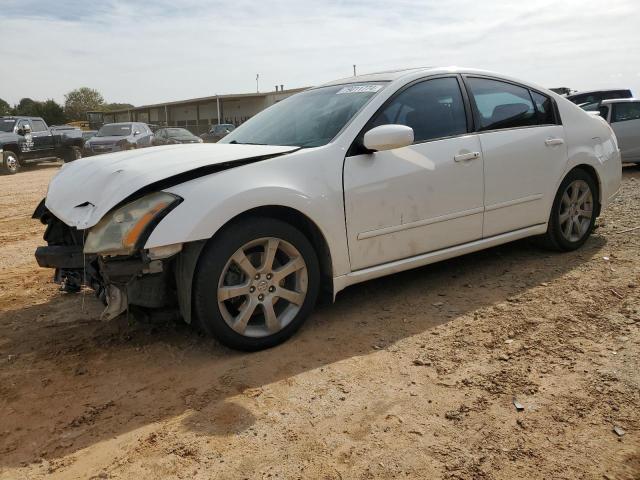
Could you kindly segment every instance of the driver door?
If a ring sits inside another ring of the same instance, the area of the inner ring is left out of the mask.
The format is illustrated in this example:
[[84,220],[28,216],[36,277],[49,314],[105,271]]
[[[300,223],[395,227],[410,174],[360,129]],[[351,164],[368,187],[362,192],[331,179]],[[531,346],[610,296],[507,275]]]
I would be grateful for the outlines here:
[[374,116],[364,131],[383,124],[403,124],[414,130],[414,144],[407,147],[371,153],[357,153],[344,159],[344,189],[348,243],[352,270],[357,270],[481,239],[483,224],[483,157],[478,136],[468,133],[470,128],[468,107],[463,99],[460,81],[457,76],[446,76],[421,81],[411,84],[392,97]]

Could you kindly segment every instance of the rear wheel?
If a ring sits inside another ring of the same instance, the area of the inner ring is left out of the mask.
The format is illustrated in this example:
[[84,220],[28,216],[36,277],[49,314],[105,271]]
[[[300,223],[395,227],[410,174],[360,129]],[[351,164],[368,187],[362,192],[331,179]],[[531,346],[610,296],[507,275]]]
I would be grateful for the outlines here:
[[2,163],[0,166],[0,173],[11,175],[17,173],[20,169],[20,165],[18,155],[12,151],[4,151],[2,154]]
[[231,225],[210,242],[202,253],[194,278],[194,311],[198,325],[222,343],[232,348],[250,351],[272,347],[288,339],[302,324],[310,313],[317,298],[319,282],[319,268],[316,254],[309,240],[299,231],[290,225],[276,219],[257,218]]
[[593,179],[588,173],[581,169],[575,169],[569,173],[560,186],[555,198],[545,239],[546,245],[558,250],[567,251],[575,250],[584,244],[593,230],[596,216],[597,188]]

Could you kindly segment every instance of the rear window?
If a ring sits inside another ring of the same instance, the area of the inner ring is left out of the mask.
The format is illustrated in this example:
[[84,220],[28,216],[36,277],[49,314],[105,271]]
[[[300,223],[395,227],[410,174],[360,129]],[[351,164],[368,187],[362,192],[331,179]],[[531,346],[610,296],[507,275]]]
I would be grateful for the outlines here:
[[632,92],[626,88],[622,90],[601,91],[582,94],[578,94],[568,97],[569,100],[576,104],[593,103],[598,103],[603,101],[601,100],[611,99],[628,98],[632,98]]

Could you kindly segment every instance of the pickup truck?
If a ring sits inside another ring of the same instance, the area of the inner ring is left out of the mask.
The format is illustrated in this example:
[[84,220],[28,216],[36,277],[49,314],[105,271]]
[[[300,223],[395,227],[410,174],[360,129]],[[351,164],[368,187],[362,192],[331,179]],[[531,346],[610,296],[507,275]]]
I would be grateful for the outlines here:
[[22,166],[32,163],[55,161],[61,158],[64,162],[69,162],[81,157],[83,142],[81,130],[73,127],[53,127],[49,128],[44,120],[38,117],[14,116],[0,117],[0,174],[16,174]]

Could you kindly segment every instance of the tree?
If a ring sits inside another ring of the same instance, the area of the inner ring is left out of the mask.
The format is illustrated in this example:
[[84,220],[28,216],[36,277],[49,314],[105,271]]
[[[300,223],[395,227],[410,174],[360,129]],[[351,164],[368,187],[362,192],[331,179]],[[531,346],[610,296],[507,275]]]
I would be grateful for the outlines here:
[[27,98],[22,98],[16,106],[14,110],[16,115],[31,116],[39,116],[37,112],[37,102],[31,98],[25,97]]
[[50,99],[44,102],[37,102],[36,112],[37,110],[38,114],[36,115],[42,117],[48,125],[60,125],[65,123],[66,121],[65,115],[62,106],[60,105],[52,99]]
[[64,112],[67,118],[71,120],[86,120],[86,112],[90,111],[101,110],[104,106],[105,102],[103,97],[97,90],[86,87],[81,87],[70,92],[65,95],[65,101]]
[[134,105],[127,103],[108,103],[104,105],[104,111],[108,111],[121,110],[134,108]]
[[0,116],[12,115],[13,114],[13,110],[8,103],[4,100],[0,98]]

